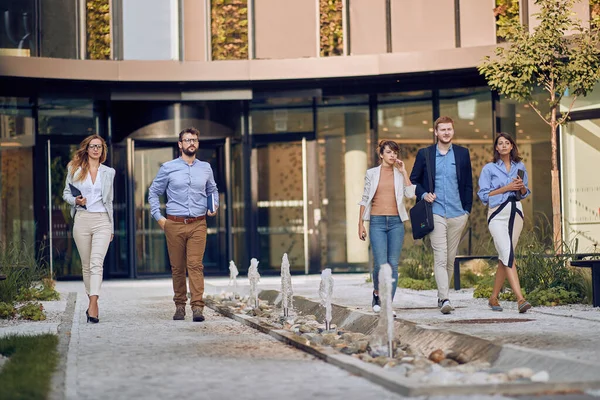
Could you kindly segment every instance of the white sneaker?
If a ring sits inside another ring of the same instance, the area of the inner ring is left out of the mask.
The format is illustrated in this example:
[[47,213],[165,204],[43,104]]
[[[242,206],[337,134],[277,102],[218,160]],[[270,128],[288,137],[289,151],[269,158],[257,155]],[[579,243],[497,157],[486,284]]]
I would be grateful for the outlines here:
[[442,314],[450,314],[453,309],[449,300],[446,299],[441,302],[441,305],[440,310]]
[[372,308],[375,313],[379,313],[381,311],[381,307],[380,306],[376,304],[375,306],[374,304]]

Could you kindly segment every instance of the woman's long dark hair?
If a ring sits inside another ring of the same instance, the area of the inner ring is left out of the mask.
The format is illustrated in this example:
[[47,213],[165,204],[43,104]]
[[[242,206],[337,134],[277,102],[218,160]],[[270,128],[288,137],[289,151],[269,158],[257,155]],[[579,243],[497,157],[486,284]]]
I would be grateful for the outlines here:
[[[107,160],[107,146],[105,140],[96,134],[87,137],[81,142],[79,148],[75,153],[72,160],[69,162],[68,166],[70,169],[71,177],[75,179],[75,181],[80,181],[85,180],[89,171],[88,151],[88,147],[91,141],[98,138],[102,144],[102,152],[100,158],[100,164]],[[78,168],[81,168],[81,171],[76,178],[74,175]]]
[[518,162],[522,160],[522,158],[519,153],[517,145],[512,136],[507,133],[502,132],[498,133],[495,139],[493,149],[494,149],[493,162],[497,162],[500,158],[500,155],[496,149],[498,142],[500,138],[504,138],[509,141],[512,145],[512,149],[510,153],[510,157],[511,161]]

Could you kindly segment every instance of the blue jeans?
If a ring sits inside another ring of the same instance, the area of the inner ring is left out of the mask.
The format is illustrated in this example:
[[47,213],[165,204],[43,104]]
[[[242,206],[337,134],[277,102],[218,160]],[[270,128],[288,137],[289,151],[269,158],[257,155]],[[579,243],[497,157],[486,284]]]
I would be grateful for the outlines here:
[[369,229],[370,239],[374,259],[373,276],[374,290],[379,291],[379,276],[380,266],[387,263],[391,266],[393,279],[392,300],[396,291],[398,280],[398,266],[404,239],[405,229],[402,221],[399,216],[379,216],[375,215],[370,217],[370,225]]

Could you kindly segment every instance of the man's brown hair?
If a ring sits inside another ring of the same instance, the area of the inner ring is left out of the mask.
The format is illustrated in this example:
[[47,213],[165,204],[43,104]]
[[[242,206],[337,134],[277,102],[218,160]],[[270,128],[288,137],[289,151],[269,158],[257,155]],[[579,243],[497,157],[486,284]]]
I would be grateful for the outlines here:
[[453,128],[454,128],[454,122],[450,117],[446,116],[440,116],[434,123],[434,131],[437,131],[439,124],[446,123],[451,123]]
[[192,134],[196,136],[199,141],[199,138],[200,134],[199,130],[193,127],[190,127],[183,130],[179,133],[179,141],[181,142],[185,134]]

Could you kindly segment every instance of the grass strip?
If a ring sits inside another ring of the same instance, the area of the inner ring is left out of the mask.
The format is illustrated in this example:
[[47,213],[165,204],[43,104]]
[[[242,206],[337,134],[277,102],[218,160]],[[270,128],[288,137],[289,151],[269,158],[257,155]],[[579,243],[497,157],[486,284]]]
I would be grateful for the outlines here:
[[10,358],[0,371],[0,399],[12,399],[16,400],[27,399],[46,399],[50,391],[51,379],[57,365],[59,356],[57,350],[58,336],[50,334],[34,336],[26,336],[12,335],[0,339],[0,354]]

